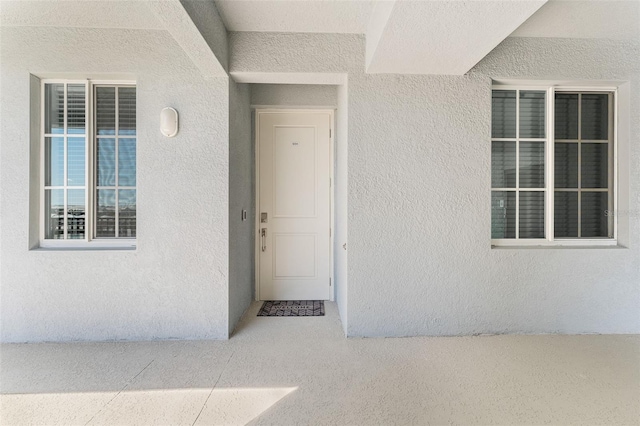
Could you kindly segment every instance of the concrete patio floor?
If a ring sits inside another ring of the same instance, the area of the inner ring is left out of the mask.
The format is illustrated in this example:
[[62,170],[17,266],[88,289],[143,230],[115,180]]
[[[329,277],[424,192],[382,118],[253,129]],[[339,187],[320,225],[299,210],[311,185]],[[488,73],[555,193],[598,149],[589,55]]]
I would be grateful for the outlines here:
[[74,424],[185,424],[189,425],[226,424],[328,424],[351,425],[394,424],[640,424],[640,336],[610,335],[566,336],[551,335],[535,336],[512,335],[467,337],[431,337],[380,339],[344,339],[335,304],[327,303],[325,317],[289,318],[255,317],[260,304],[254,302],[230,341],[182,341],[40,344],[4,344],[0,351],[0,423],[4,425],[25,424],[69,425]]

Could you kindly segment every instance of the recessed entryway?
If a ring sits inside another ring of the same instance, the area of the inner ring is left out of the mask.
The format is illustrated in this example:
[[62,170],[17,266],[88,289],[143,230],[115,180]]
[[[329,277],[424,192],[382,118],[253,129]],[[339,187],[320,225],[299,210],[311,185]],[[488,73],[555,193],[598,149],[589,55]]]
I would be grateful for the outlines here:
[[333,110],[256,110],[256,143],[257,211],[256,300],[332,300],[331,208],[332,144]]

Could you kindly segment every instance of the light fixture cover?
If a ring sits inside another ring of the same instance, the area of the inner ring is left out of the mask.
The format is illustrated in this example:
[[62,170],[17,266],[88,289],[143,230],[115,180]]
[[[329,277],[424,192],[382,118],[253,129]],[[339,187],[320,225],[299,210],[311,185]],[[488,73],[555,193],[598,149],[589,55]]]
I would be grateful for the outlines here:
[[178,114],[176,110],[170,107],[167,107],[161,110],[161,121],[160,125],[162,134],[167,137],[174,137],[178,132]]

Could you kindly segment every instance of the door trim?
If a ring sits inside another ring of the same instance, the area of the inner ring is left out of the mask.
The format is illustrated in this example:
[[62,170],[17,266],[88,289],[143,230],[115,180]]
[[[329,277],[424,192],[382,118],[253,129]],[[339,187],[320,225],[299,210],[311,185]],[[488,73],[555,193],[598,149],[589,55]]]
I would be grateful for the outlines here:
[[329,166],[329,177],[331,180],[330,189],[330,227],[331,231],[330,238],[329,256],[330,268],[329,274],[331,283],[330,294],[330,301],[335,301],[334,257],[335,219],[334,220],[335,190],[334,160],[335,146],[335,109],[330,109],[270,108],[261,108],[255,110],[255,123],[254,127],[255,137],[254,145],[255,153],[255,219],[255,245],[254,243],[255,253],[254,272],[255,278],[255,300],[260,302],[260,201],[260,160],[259,141],[260,115],[264,113],[329,113],[330,129],[329,147],[330,151]]

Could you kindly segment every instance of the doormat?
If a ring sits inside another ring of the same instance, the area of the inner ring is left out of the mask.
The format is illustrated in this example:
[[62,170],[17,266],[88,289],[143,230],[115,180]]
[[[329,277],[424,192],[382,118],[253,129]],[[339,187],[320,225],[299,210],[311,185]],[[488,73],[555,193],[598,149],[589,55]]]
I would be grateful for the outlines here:
[[299,300],[297,301],[265,301],[257,316],[281,316],[288,317],[311,316],[325,316],[324,301],[320,300]]

